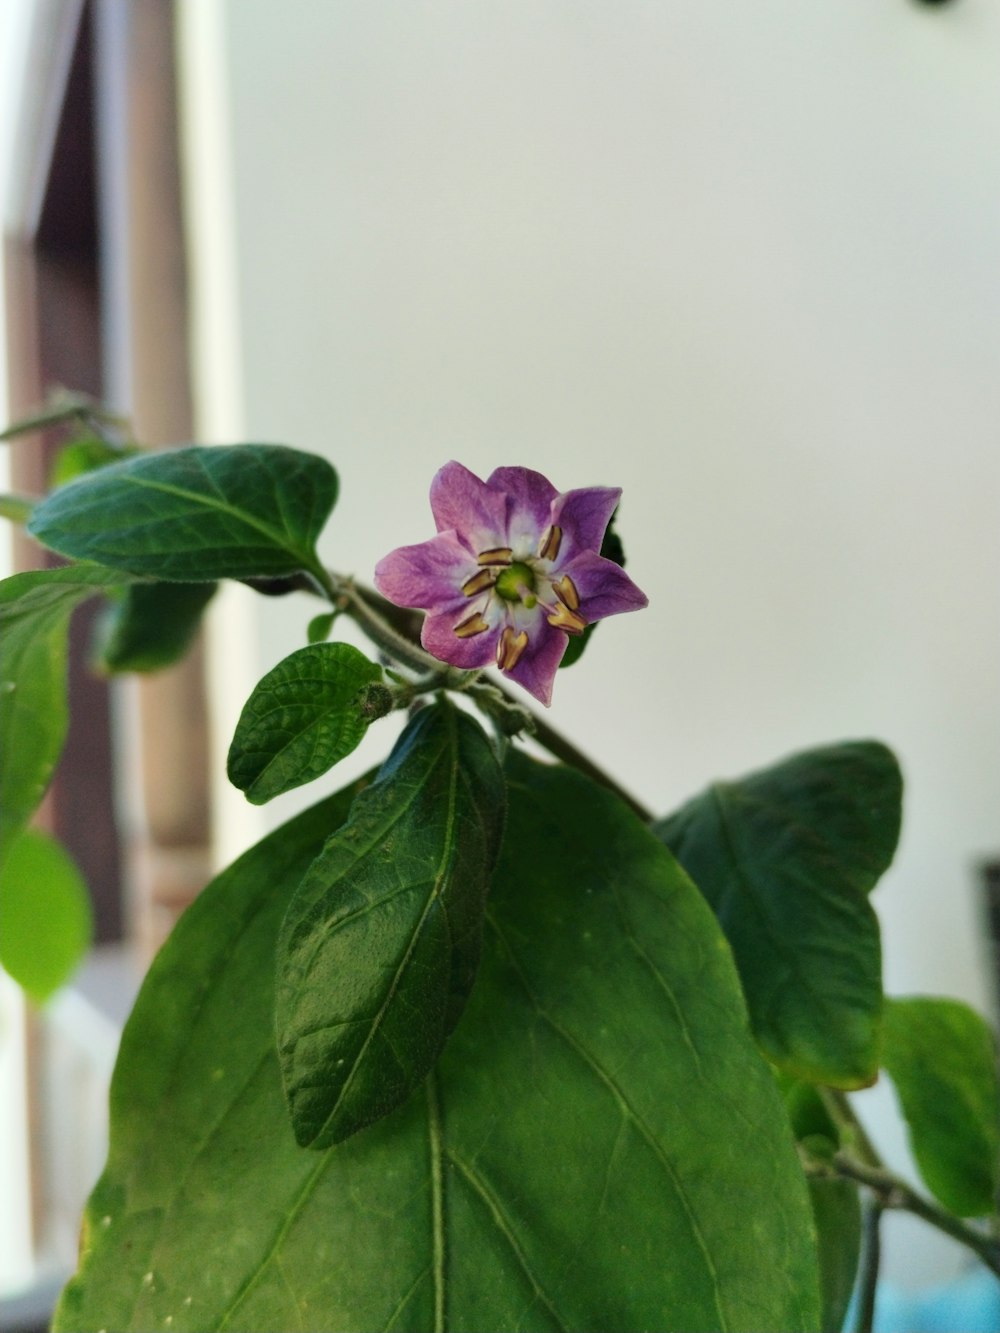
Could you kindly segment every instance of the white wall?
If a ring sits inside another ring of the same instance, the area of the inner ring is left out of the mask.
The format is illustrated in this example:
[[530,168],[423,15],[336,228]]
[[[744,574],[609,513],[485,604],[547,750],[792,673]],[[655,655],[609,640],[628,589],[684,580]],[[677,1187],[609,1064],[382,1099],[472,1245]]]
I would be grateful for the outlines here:
[[[619,483],[630,572],[651,597],[650,611],[605,625],[581,666],[560,677],[551,716],[653,806],[666,810],[703,784],[823,740],[875,734],[898,749],[908,781],[905,832],[897,863],[876,896],[885,926],[887,988],[949,992],[989,1006],[973,865],[1000,844],[1000,447],[1000,265],[1000,8],[988,0],[925,9],[911,0],[761,0],[756,5],[562,1],[403,4],[369,0],[183,0],[192,226],[198,264],[201,408],[207,438],[277,440],[327,452],[342,474],[343,497],[323,550],[329,563],[366,579],[385,550],[431,535],[426,489],[434,469],[453,456],[482,473],[503,462],[535,466],[561,487]],[[256,603],[237,593],[223,612],[216,657],[219,731],[230,726],[254,677],[299,643],[310,607]],[[225,851],[290,812],[294,797],[250,817],[234,798],[226,803]],[[948,1267],[914,1247],[909,1275]],[[890,1153],[900,1152],[883,1110],[878,1111]],[[376,739],[351,772],[380,755]]]

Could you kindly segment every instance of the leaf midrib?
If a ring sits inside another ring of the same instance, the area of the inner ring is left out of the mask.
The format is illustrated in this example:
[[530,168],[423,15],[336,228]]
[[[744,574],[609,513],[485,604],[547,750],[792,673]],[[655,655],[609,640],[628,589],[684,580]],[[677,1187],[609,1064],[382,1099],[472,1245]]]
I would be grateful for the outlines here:
[[168,483],[150,481],[139,476],[133,476],[128,480],[137,487],[170,494],[183,499],[194,505],[223,513],[237,522],[261,533],[273,541],[298,555],[302,553],[299,547],[291,542],[292,536],[286,524],[280,529],[271,526],[245,509],[238,508],[219,497],[212,497]]
[[[438,764],[450,754],[448,785],[448,805],[441,858],[423,909],[410,937],[408,944],[394,974],[384,1000],[370,1024],[369,1031],[346,1075],[335,1103],[313,1141],[324,1134],[339,1111],[357,1074],[359,1067],[382,1024],[398,989],[433,905],[441,896],[440,887],[452,859],[459,765],[458,760],[457,727],[454,713],[449,709],[446,715],[448,727],[447,740],[429,766],[419,787],[426,785]],[[413,803],[412,798],[407,805],[408,809]]]
[[[222,500],[166,482],[149,480],[134,474],[123,480],[126,485],[174,496],[184,500],[193,506],[219,512],[266,537],[269,543],[286,551],[302,562],[307,569],[312,567],[313,558],[311,549],[299,546],[286,525],[283,529],[274,528],[245,509],[240,509]],[[175,522],[179,515],[164,515],[149,519],[151,523]],[[132,527],[143,525],[133,522]],[[211,481],[206,471],[206,478]]]
[[[241,755],[248,758],[255,754],[269,755],[267,761],[244,790],[249,794],[259,787],[273,767],[294,747],[304,742],[305,738],[329,719],[339,715],[341,720],[337,730],[336,743],[329,748],[335,755],[349,725],[364,725],[364,719],[356,709],[352,717],[351,708],[363,688],[363,683],[345,705],[339,698],[312,712],[306,724],[294,732],[288,727],[289,739],[276,750],[252,749],[245,745],[241,748]],[[270,714],[281,712],[291,706],[288,702],[274,704],[256,714],[254,724],[265,727]],[[338,683],[327,678],[308,679],[303,678],[295,682],[304,685],[312,684],[324,688],[332,688]],[[327,769],[337,762],[336,757],[328,764]],[[272,726],[270,735],[279,729]],[[308,707],[308,703],[295,706]],[[317,747],[313,744],[313,754]]]
[[[387,821],[378,823],[371,832],[364,846],[356,849],[349,865],[339,870],[328,887],[338,882],[370,856],[382,839],[402,821],[419,794],[427,775],[414,783],[399,807]],[[309,959],[300,965],[300,973],[305,976],[311,971],[316,955],[323,946],[324,940],[320,937],[309,951]],[[346,921],[365,914],[374,905],[366,899],[363,905],[342,920]],[[279,956],[283,956],[286,928],[283,923],[279,945]],[[334,837],[344,833],[351,825],[350,819],[335,831]],[[377,778],[374,783],[365,790],[369,793],[376,793],[380,784]],[[297,895],[293,895],[289,907],[290,911]],[[303,883],[311,872],[311,866],[303,878]],[[324,854],[322,849],[316,859],[321,859]]]

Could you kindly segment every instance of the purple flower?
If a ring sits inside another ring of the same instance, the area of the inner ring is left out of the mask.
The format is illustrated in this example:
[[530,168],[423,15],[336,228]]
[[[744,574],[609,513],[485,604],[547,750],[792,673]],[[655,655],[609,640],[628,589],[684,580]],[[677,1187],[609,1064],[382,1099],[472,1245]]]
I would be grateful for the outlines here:
[[426,610],[421,637],[424,648],[438,659],[467,670],[494,663],[545,705],[549,705],[554,677],[570,636],[582,633],[587,625],[604,617],[645,607],[648,600],[619,566],[599,554],[603,536],[621,495],[619,488],[587,487],[560,493],[543,475],[523,467],[497,468],[485,482],[454,460],[443,467],[432,481],[430,500],[438,534],[429,541],[395,550],[378,562],[375,585],[394,604]]

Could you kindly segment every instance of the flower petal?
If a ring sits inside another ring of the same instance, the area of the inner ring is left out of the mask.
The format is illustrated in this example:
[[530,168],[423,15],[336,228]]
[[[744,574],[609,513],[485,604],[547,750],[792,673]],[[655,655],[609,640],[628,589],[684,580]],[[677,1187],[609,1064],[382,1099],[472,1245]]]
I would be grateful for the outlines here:
[[452,461],[441,467],[432,482],[430,492],[431,507],[439,533],[452,531],[458,540],[475,556],[482,550],[507,546],[507,501],[504,494],[493,489],[460,463]]
[[459,637],[455,632],[455,626],[471,613],[467,603],[462,607],[428,613],[421,630],[421,640],[423,647],[437,659],[466,670],[480,668],[494,663],[496,658],[496,646],[502,624],[501,617],[487,616],[489,629],[469,637]]
[[515,560],[537,554],[539,539],[551,522],[550,514],[553,502],[558,499],[558,490],[541,474],[526,467],[499,467],[490,474],[486,485],[508,496],[507,531],[507,544],[513,549]]
[[376,566],[374,581],[379,592],[396,605],[426,609],[468,604],[462,593],[462,585],[478,568],[475,558],[460,544],[455,533],[449,530],[423,543],[398,548],[387,555]]
[[559,553],[562,564],[586,549],[599,553],[604,534],[621,496],[621,488],[592,487],[572,490],[559,496],[553,508],[551,521],[562,529],[562,545]]
[[561,574],[570,577],[580,599],[580,613],[589,624],[615,614],[641,609],[648,605],[648,599],[619,565],[591,551],[583,551],[559,570]]
[[553,685],[557,670],[568,645],[568,636],[560,630],[554,629],[540,619],[529,635],[529,642],[514,667],[504,674],[514,680],[547,707],[550,705]]

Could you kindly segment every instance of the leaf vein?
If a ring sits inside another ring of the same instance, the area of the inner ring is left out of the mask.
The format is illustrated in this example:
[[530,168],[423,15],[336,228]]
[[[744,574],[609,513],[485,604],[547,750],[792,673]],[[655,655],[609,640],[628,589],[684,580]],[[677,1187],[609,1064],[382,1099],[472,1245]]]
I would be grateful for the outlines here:
[[592,1071],[608,1090],[616,1102],[623,1117],[633,1124],[663,1169],[689,1221],[695,1240],[702,1255],[711,1281],[713,1297],[719,1319],[720,1333],[729,1333],[730,1325],[722,1307],[718,1274],[694,1207],[676,1170],[654,1133],[631,1103],[618,1083],[581,1041],[559,1023],[546,1009],[535,994],[514,952],[493,916],[488,913],[486,919],[502,944],[515,972],[538,1015]]
[[445,1148],[449,1160],[461,1173],[489,1212],[498,1230],[507,1242],[516,1260],[538,1299],[550,1315],[561,1333],[569,1333],[568,1327],[561,1318],[555,1305],[543,1288],[535,1274],[509,1220],[504,1213],[497,1197],[480,1175],[451,1148]]

